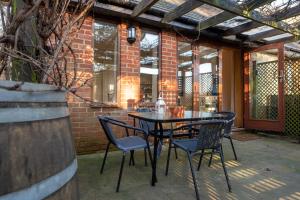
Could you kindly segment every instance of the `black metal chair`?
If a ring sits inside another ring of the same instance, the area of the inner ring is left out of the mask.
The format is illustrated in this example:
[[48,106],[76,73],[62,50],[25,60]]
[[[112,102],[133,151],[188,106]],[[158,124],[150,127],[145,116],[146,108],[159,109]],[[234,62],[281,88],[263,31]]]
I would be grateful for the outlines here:
[[[133,159],[133,154],[131,153],[135,150],[148,148],[149,157],[152,165],[152,159],[149,142],[148,141],[148,134],[143,130],[129,125],[122,121],[117,120],[109,117],[103,116],[98,116],[99,121],[109,142],[108,142],[105,153],[100,172],[101,175],[103,172],[105,163],[110,145],[112,144],[117,147],[117,148],[123,152],[123,155],[119,175],[116,192],[120,191],[119,190],[123,169],[125,158],[126,153],[130,152],[131,154],[131,159]],[[116,126],[125,129],[126,133],[126,137],[118,138],[115,135],[112,129],[112,126]],[[129,130],[132,130],[136,132],[134,133],[140,133],[142,134],[144,138],[141,137],[136,135],[130,136],[129,134]]]
[[[171,144],[171,137],[176,138],[180,138],[187,137],[191,138],[193,134],[192,133],[191,131],[187,131],[178,133],[178,131],[175,135],[174,132],[176,132],[173,128],[173,123],[170,123],[171,128],[163,130],[163,139],[169,139],[169,148],[174,148],[175,152],[175,158],[178,159],[178,155],[176,147]],[[155,128],[155,124],[151,122],[148,122],[143,120],[139,120],[139,125],[141,129],[142,129],[150,135],[152,136],[157,133],[154,132]],[[135,111],[140,112],[150,112],[152,111],[148,108],[139,108]],[[169,162],[167,162],[167,167],[169,164]],[[166,176],[168,172],[166,170]],[[161,142],[162,144],[162,141]]]
[[[196,181],[194,168],[192,164],[192,156],[200,154],[200,161],[198,165],[198,169],[200,167],[202,158],[205,153],[205,150],[210,150],[215,153],[219,153],[221,160],[228,188],[231,193],[231,187],[228,176],[224,160],[223,152],[222,147],[223,129],[226,123],[226,121],[214,120],[212,121],[204,121],[193,123],[180,127],[174,130],[179,130],[180,128],[184,129],[188,128],[193,130],[197,132],[197,134],[194,138],[190,139],[183,139],[177,140],[172,139],[172,143],[175,147],[179,148],[187,153],[188,158],[192,174],[195,189],[197,200],[199,199],[199,194],[197,186],[197,181]],[[169,148],[167,161],[169,162],[171,149]],[[168,171],[168,165],[166,171]]]
[[[226,115],[225,119],[227,122],[224,128],[224,138],[229,139],[231,144],[232,149],[234,154],[235,160],[237,160],[237,157],[235,149],[231,136],[232,132],[230,131],[232,131],[232,127],[235,119],[235,113],[231,112],[218,112],[218,114],[222,114]],[[212,154],[211,154],[208,166],[211,166],[213,155],[213,151]]]

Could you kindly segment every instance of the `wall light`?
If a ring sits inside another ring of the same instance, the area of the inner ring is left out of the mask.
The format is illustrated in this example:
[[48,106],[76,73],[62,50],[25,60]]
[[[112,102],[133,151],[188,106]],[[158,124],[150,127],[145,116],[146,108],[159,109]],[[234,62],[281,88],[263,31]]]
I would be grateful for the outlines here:
[[128,33],[127,37],[127,41],[131,44],[135,42],[136,40],[136,29],[133,25],[129,25],[128,29],[127,30],[127,35]]

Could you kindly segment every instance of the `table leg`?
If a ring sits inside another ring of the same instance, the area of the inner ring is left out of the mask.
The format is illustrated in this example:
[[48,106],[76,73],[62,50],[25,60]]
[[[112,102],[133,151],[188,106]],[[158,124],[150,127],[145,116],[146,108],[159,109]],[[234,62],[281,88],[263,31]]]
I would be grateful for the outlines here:
[[157,135],[158,131],[157,122],[155,124],[155,128],[154,143],[153,156],[153,160],[152,175],[152,186],[155,186],[155,184],[157,181],[156,170],[157,160],[157,156],[158,140]]
[[[133,126],[136,127],[136,118],[133,118],[133,124],[134,122]],[[134,130],[134,135],[136,135],[136,130]]]

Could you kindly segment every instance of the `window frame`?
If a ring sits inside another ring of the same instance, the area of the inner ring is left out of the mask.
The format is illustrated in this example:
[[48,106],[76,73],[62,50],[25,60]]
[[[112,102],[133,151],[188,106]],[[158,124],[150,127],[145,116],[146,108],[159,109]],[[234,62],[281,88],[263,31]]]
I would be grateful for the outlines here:
[[177,42],[176,46],[177,46],[176,52],[177,58],[176,74],[177,84],[177,96],[176,103],[178,106],[179,92],[179,87],[178,75],[179,67],[179,53],[178,49],[179,45],[180,42],[185,43],[191,44],[190,45],[192,53],[192,70],[191,68],[192,76],[192,103],[191,101],[192,106],[192,110],[194,110],[194,104],[195,90],[194,92],[195,73],[194,73],[196,61],[195,63],[194,45],[194,43],[189,41],[187,41],[185,39],[177,37]]
[[[140,29],[141,36],[142,36],[143,31],[151,34],[157,34],[158,36],[158,60],[157,67],[158,65],[157,83],[157,87],[156,85],[157,91],[157,96],[158,98],[161,91],[160,89],[161,83],[161,76],[162,78],[161,71],[161,64],[162,62],[161,57],[162,49],[162,45],[161,40],[162,42],[161,35],[161,30],[153,28],[150,28],[146,26],[141,26]],[[139,50],[141,53],[141,45],[139,44]],[[140,93],[141,91],[141,80],[140,82]],[[153,99],[151,100],[154,101],[149,103],[154,103],[156,100],[155,101]],[[140,37],[140,38],[139,42],[141,42],[142,38]],[[141,69],[141,65],[139,62],[140,66],[139,69]],[[141,74],[139,70],[140,76],[141,78]],[[143,99],[139,99],[140,102]],[[141,54],[140,57],[141,59]]]
[[95,53],[94,49],[95,45],[94,37],[95,27],[95,23],[103,23],[115,25],[117,32],[117,37],[116,35],[117,41],[117,53],[116,57],[117,59],[116,63],[117,67],[116,68],[115,87],[115,102],[96,102],[94,101],[94,97],[93,86],[91,92],[91,96],[92,102],[91,107],[95,108],[100,107],[113,107],[111,108],[119,107],[119,96],[120,88],[119,79],[121,70],[120,59],[120,24],[118,21],[107,19],[98,18],[94,18],[93,20],[92,31],[92,45],[93,53],[92,70],[93,78],[94,76],[94,65]]

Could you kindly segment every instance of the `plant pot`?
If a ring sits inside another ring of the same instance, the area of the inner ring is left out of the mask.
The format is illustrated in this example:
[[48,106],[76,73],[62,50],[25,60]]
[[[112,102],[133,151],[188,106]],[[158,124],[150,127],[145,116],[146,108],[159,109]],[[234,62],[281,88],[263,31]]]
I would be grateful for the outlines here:
[[[76,172],[77,170],[77,164],[76,155],[74,147],[68,108],[65,96],[65,91],[59,90],[54,86],[41,84],[25,83],[15,89],[19,82],[7,81],[0,81],[0,181],[1,185],[0,190],[0,200],[17,199],[28,199],[32,200],[37,199],[56,199],[73,200],[79,199],[78,185]],[[12,91],[6,88],[14,88]]]

